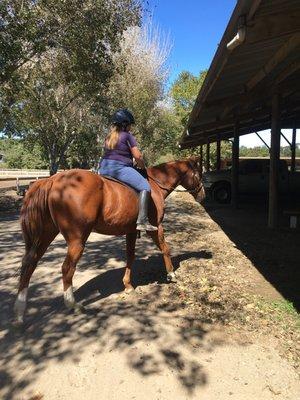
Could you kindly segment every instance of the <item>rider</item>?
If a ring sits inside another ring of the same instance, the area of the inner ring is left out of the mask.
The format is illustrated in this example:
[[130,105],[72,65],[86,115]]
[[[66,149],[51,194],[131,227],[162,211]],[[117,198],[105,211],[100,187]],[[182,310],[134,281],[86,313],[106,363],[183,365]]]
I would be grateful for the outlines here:
[[110,176],[119,180],[129,185],[139,192],[139,212],[137,220],[137,230],[148,231],[158,230],[156,226],[151,225],[148,219],[148,207],[151,190],[148,181],[138,172],[133,167],[133,157],[140,169],[145,169],[145,164],[141,153],[138,148],[136,139],[130,132],[131,125],[135,123],[133,115],[126,109],[120,109],[115,112],[111,120],[111,128],[105,140],[104,153],[100,165],[99,173],[102,175]]

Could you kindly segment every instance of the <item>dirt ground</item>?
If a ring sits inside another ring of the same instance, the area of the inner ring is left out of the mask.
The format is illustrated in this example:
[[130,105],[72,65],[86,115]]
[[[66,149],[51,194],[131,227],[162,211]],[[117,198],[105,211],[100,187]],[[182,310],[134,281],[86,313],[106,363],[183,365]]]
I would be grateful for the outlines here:
[[[1,188],[3,193],[3,189],[15,189],[16,187],[16,178],[9,180],[0,180],[0,190],[1,192]],[[35,179],[30,178],[32,179],[24,179],[20,180],[20,185],[29,185],[30,183],[31,182],[35,180]]]
[[300,390],[299,373],[299,317],[295,309],[299,304],[299,231],[292,232],[286,229],[271,233],[265,227],[264,217],[241,209],[234,213],[227,208],[197,205],[187,193],[173,193],[168,200],[165,226],[167,239],[170,244],[178,277],[177,284],[167,284],[161,256],[148,238],[142,236],[137,245],[137,259],[134,265],[133,280],[136,290],[132,295],[123,295],[122,278],[124,263],[124,239],[92,234],[75,276],[75,298],[86,307],[86,312],[80,314],[67,311],[63,306],[60,267],[66,251],[63,238],[59,236],[53,243],[37,268],[31,281],[25,327],[23,332],[17,332],[11,328],[12,309],[17,283],[16,273],[23,253],[23,247],[16,209],[21,201],[12,193],[6,195],[5,203],[0,201],[0,337],[0,398],[6,400],[127,399],[163,400],[167,399],[242,400],[298,400]]

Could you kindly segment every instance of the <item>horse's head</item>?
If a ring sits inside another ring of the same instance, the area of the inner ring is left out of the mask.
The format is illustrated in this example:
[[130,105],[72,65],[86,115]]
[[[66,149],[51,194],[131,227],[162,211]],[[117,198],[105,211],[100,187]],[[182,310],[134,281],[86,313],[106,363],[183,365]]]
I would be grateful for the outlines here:
[[205,199],[205,192],[202,181],[202,168],[201,163],[199,157],[190,157],[186,162],[187,168],[188,168],[184,174],[181,181],[181,185],[192,194],[196,201],[200,203]]

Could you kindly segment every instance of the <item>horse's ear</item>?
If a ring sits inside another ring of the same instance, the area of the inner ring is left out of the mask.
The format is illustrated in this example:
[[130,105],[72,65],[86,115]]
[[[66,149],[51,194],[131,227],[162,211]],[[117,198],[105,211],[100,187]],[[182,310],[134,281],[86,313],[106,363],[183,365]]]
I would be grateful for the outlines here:
[[201,158],[198,156],[192,156],[190,159],[190,160],[195,168],[198,170],[202,169],[201,168]]

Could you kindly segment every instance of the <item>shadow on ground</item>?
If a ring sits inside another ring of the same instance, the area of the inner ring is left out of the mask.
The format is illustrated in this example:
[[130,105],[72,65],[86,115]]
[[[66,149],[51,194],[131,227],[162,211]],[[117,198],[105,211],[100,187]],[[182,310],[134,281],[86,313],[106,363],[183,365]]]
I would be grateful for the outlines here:
[[[78,266],[79,271],[90,270],[97,274],[77,289],[74,297],[88,308],[85,313],[75,313],[67,311],[63,305],[62,296],[53,294],[53,285],[58,285],[61,278],[57,263],[61,264],[66,251],[65,243],[61,240],[55,242],[44,257],[36,276],[32,278],[25,328],[23,332],[16,332],[10,325],[16,282],[15,276],[23,250],[23,245],[15,217],[9,216],[1,218],[2,225],[0,246],[1,278],[0,301],[1,305],[0,338],[1,367],[0,371],[2,395],[2,400],[9,400],[18,395],[44,371],[49,361],[71,360],[75,363],[79,361],[82,350],[96,343],[97,353],[116,351],[125,358],[128,365],[142,376],[155,376],[166,368],[170,369],[187,393],[192,393],[196,387],[206,385],[207,378],[203,365],[195,356],[197,348],[204,347],[209,351],[221,343],[211,340],[207,345],[205,338],[210,329],[209,323],[201,319],[201,315],[191,315],[183,312],[186,306],[180,297],[172,296],[168,286],[161,254],[156,251],[150,240],[142,238],[137,245],[137,258],[133,270],[133,284],[138,287],[137,293],[129,296],[123,295],[122,275],[124,270],[119,266],[124,260],[124,238],[106,238],[88,243],[87,250]],[[198,234],[203,227],[189,212],[170,204],[168,208],[168,226],[170,236],[179,230],[184,234]],[[181,261],[191,258],[212,258],[209,248],[196,251],[185,250],[182,242],[180,247],[175,250],[173,260],[177,269]],[[131,349],[138,345],[138,349],[134,355]],[[21,372],[29,369],[29,373]]]
[[[288,226],[288,222],[286,216],[284,219],[281,209],[280,228],[276,230],[270,230],[267,226],[267,203],[266,198],[252,197],[247,199],[242,198],[238,210],[234,210],[229,206],[221,206],[211,202],[206,201],[205,208],[210,217],[217,223],[226,234],[252,263],[255,267],[278,291],[300,311],[300,271],[299,267],[300,263],[300,254],[299,250],[300,238],[300,230],[291,230]],[[291,205],[291,200],[281,203],[287,207]]]

